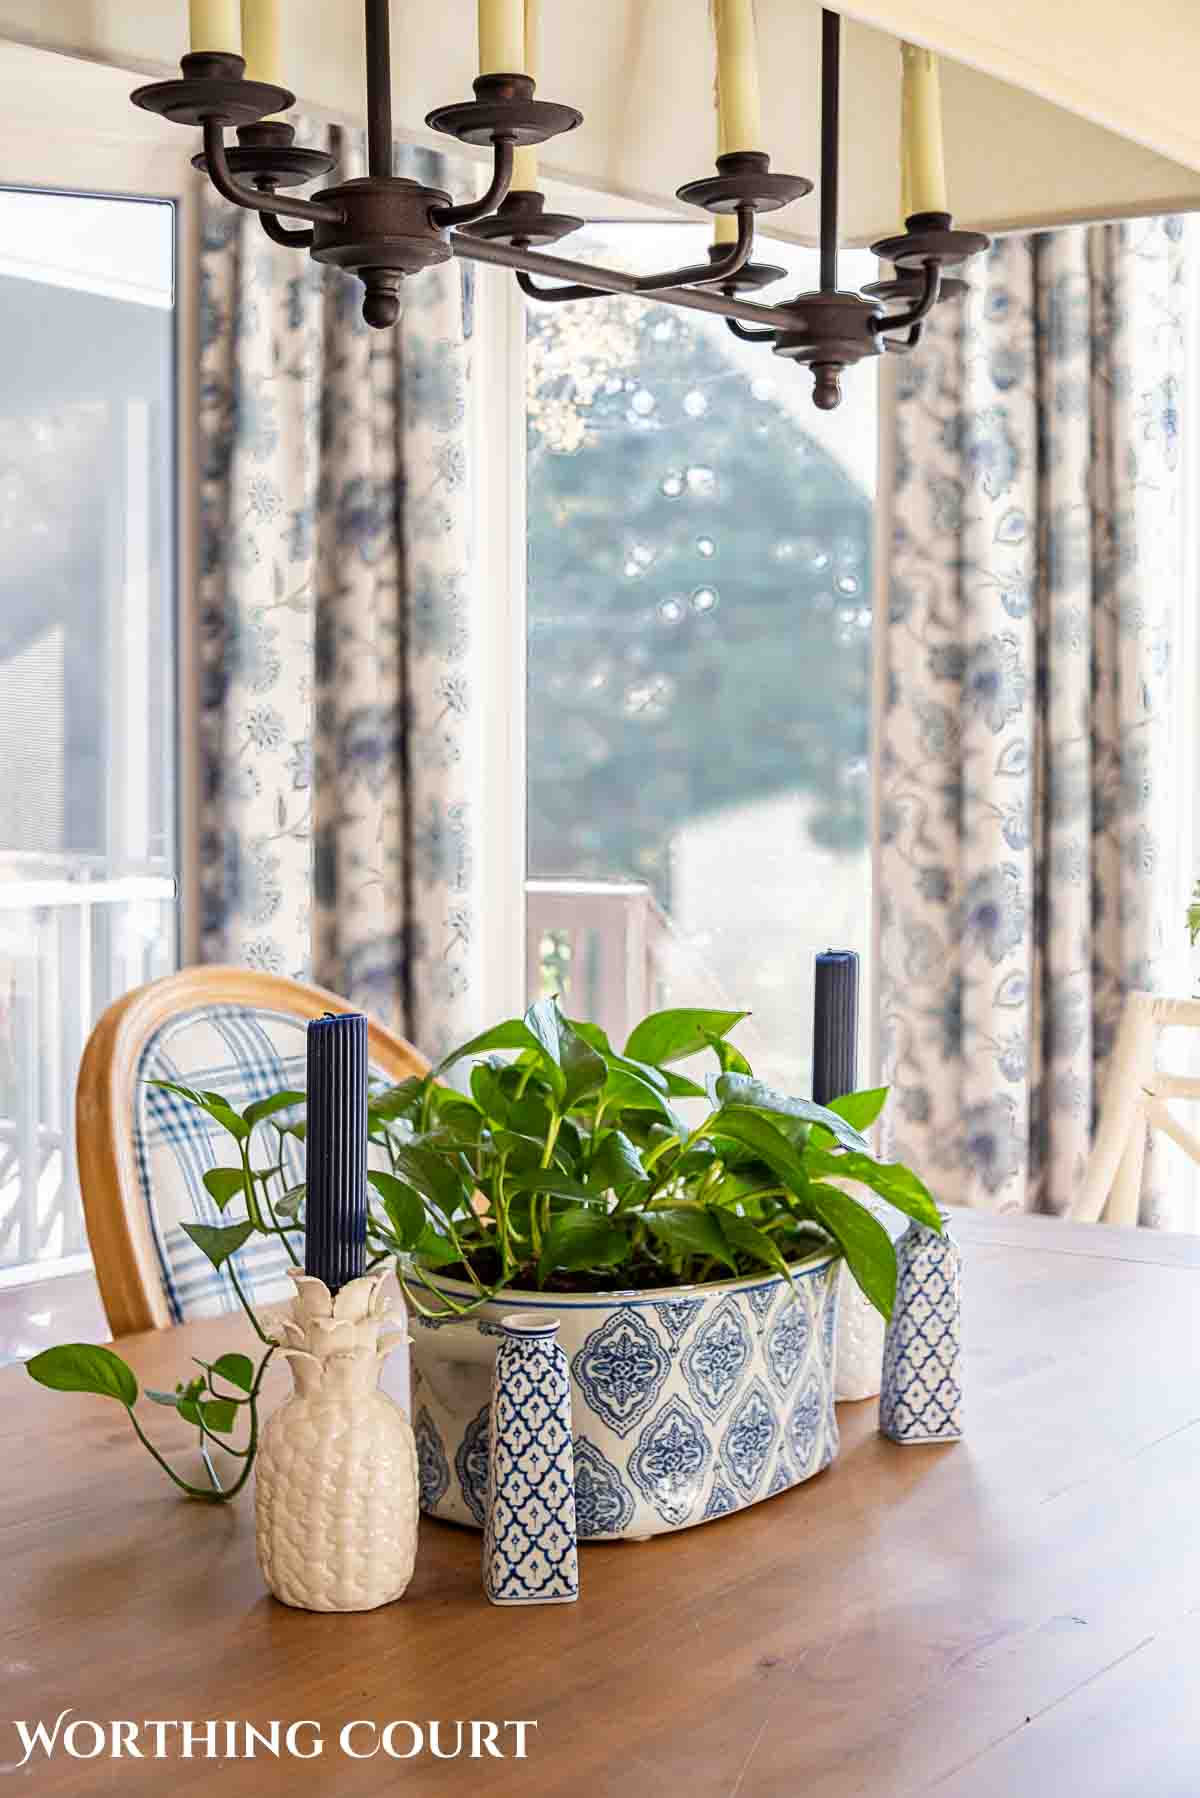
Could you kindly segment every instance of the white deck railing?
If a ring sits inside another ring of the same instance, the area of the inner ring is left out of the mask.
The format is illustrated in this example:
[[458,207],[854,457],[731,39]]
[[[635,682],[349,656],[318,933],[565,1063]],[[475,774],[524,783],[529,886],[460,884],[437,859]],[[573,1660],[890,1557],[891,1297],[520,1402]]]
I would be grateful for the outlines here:
[[557,992],[565,1011],[601,1025],[614,1043],[623,1043],[636,1020],[655,1005],[659,983],[658,950],[669,925],[647,884],[572,880],[529,880],[526,885],[527,975],[531,999]]
[[7,877],[0,862],[0,1281],[56,1269],[87,1251],[74,1150],[74,1096],[79,1064],[92,1024],[113,998],[173,968],[176,960],[176,881],[170,876],[142,875],[109,878]]
[[634,1024],[647,1012],[672,1004],[735,1009],[736,1002],[703,952],[673,921],[644,882],[530,879],[527,883],[527,984],[531,1000],[556,992],[568,1014],[601,1024],[615,1045],[623,1044]]
[[[622,1046],[634,1024],[648,1012],[668,1006],[695,1006],[738,1011],[746,1004],[744,994],[731,992],[714,963],[709,938],[695,939],[660,906],[648,884],[632,881],[530,879],[526,884],[527,988],[530,1000],[557,993],[568,1015],[600,1023],[615,1046]],[[752,1017],[739,1026],[738,1042],[756,1067],[772,1067],[772,1041]]]

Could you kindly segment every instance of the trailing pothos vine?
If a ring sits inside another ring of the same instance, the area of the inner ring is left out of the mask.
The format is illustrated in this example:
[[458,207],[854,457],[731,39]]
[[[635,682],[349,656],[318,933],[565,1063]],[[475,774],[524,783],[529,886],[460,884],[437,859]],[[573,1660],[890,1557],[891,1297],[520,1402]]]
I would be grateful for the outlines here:
[[[372,1089],[368,1106],[372,1199],[366,1231],[371,1268],[392,1261],[408,1304],[426,1316],[466,1315],[508,1288],[571,1291],[640,1290],[690,1285],[767,1270],[783,1276],[813,1251],[838,1250],[868,1299],[887,1317],[895,1294],[896,1266],[891,1237],[877,1216],[846,1188],[857,1184],[935,1231],[942,1227],[933,1198],[911,1169],[877,1159],[865,1135],[886,1102],[886,1088],[846,1095],[825,1108],[761,1083],[728,1035],[746,1012],[673,1008],[644,1018],[618,1052],[598,1026],[566,1019],[552,998],[464,1043],[426,1076]],[[258,1395],[275,1346],[252,1305],[238,1271],[236,1253],[254,1236],[276,1238],[293,1265],[302,1261],[304,1187],[285,1183],[285,1142],[304,1139],[303,1093],[287,1089],[237,1111],[221,1094],[159,1082],[218,1123],[236,1146],[230,1164],[207,1169],[203,1183],[223,1220],[182,1226],[214,1268],[223,1269],[264,1350],[256,1364],[245,1353],[226,1353],[168,1393],[145,1393],[194,1426],[207,1484],[190,1482],[165,1460],[136,1417],[137,1377],[115,1350],[78,1344],[49,1349],[26,1364],[31,1375],[49,1387],[102,1394],[124,1404],[139,1439],[187,1496],[216,1503],[234,1497],[248,1476],[258,1442]],[[447,1276],[471,1290],[468,1298],[447,1289]],[[447,1081],[465,1063],[466,1083]],[[679,1062],[707,1061],[684,1075]],[[236,1470],[222,1478],[217,1455]]]

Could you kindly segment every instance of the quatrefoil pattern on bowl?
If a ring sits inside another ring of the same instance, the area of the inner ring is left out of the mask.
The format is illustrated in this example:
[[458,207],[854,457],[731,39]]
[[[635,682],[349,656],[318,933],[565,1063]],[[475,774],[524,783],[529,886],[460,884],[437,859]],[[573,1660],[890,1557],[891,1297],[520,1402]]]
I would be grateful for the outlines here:
[[420,1504],[423,1511],[433,1512],[449,1485],[450,1477],[447,1460],[441,1439],[426,1407],[422,1405],[417,1411],[414,1428],[418,1465]]
[[708,1418],[713,1421],[722,1415],[740,1384],[753,1353],[753,1340],[738,1304],[730,1297],[706,1321],[698,1326],[682,1359],[682,1370],[690,1392]]
[[702,1422],[679,1397],[671,1397],[642,1432],[629,1462],[629,1471],[634,1481],[662,1518],[675,1527],[684,1523],[695,1509],[705,1482],[704,1476],[712,1458],[712,1447]]
[[633,1306],[622,1306],[591,1332],[572,1362],[572,1373],[592,1410],[620,1437],[626,1437],[653,1406],[670,1372],[671,1360],[655,1330]]
[[678,1349],[683,1338],[692,1323],[705,1307],[705,1300],[697,1298],[656,1301],[653,1308],[659,1323],[665,1331],[672,1348]]
[[765,1335],[765,1356],[769,1378],[780,1394],[789,1394],[807,1350],[811,1333],[811,1323],[807,1309],[793,1302],[779,1308]]
[[749,1385],[735,1407],[721,1443],[721,1458],[746,1499],[752,1498],[759,1486],[779,1433],[779,1422],[775,1401],[763,1382],[755,1378]]
[[593,1443],[583,1436],[576,1436],[574,1446],[577,1528],[580,1539],[610,1538],[619,1536],[633,1515],[634,1501],[618,1470]]
[[486,1403],[468,1425],[455,1456],[455,1463],[462,1495],[472,1518],[481,1529],[485,1521],[488,1466],[489,1409]]

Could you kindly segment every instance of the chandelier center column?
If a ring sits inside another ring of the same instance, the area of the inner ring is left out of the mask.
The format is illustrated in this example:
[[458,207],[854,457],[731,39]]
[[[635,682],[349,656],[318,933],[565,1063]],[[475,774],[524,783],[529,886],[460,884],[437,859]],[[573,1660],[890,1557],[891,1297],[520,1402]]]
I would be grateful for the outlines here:
[[389,0],[366,0],[365,31],[367,94],[368,173],[374,177],[391,177],[393,172],[393,139]]
[[820,209],[820,260],[819,283],[823,292],[837,291],[837,253],[839,209],[840,132],[840,15],[825,8],[822,13]]

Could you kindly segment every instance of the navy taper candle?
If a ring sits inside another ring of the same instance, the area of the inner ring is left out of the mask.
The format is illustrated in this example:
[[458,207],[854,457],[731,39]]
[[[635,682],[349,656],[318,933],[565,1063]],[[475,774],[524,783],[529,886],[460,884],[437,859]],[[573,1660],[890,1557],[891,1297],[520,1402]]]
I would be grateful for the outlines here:
[[332,1293],[364,1273],[367,1206],[367,1019],[361,1014],[326,1015],[309,1023],[307,1034],[307,1087],[305,1272],[324,1281]]
[[815,973],[812,1095],[815,1102],[825,1105],[831,1100],[854,1091],[857,1080],[857,1060],[859,957],[855,951],[829,951],[817,954]]

